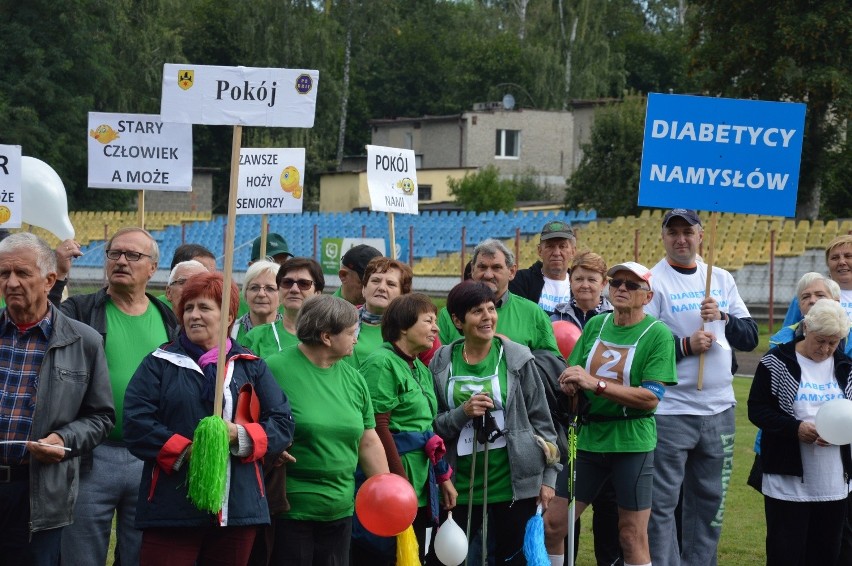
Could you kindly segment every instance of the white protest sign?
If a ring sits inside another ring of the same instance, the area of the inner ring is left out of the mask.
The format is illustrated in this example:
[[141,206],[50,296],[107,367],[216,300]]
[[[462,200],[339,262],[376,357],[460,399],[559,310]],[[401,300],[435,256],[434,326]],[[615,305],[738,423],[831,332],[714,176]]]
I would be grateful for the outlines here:
[[408,214],[418,214],[418,190],[415,165],[415,156],[413,150],[367,145],[368,154],[367,175],[368,187],[371,203],[371,210]]
[[298,213],[302,212],[305,157],[305,148],[241,148],[236,209],[236,214],[257,214]]
[[6,229],[20,227],[22,222],[21,201],[21,186],[22,174],[21,159],[22,151],[21,146],[13,145],[0,145],[0,228]]
[[90,112],[88,120],[88,186],[94,188],[124,189],[191,192],[193,162],[192,139],[192,126],[188,124],[166,123],[157,115]]
[[161,104],[161,115],[164,121],[216,125],[231,125],[310,128],[314,122],[319,72],[314,70],[271,68],[229,67],[186,64],[165,64],[164,69]]

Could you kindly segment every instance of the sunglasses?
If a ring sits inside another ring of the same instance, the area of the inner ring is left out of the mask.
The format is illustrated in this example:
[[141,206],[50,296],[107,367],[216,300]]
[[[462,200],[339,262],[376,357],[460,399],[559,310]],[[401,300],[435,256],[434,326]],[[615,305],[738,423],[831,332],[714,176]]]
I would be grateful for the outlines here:
[[639,290],[649,291],[650,289],[644,287],[638,283],[629,280],[623,279],[614,279],[610,278],[608,281],[610,288],[617,289],[624,285],[628,291],[632,291],[631,292]]
[[284,278],[281,280],[280,287],[283,289],[290,289],[295,283],[301,291],[306,291],[310,289],[314,285],[314,281],[307,279],[300,279]]

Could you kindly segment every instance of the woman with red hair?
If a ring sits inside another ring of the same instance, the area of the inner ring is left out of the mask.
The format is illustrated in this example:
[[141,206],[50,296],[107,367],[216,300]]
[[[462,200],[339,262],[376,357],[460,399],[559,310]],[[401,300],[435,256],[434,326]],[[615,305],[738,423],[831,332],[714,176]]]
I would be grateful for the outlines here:
[[[159,348],[143,360],[126,389],[124,417],[125,439],[132,454],[145,461],[137,507],[136,526],[144,531],[140,564],[193,565],[215,559],[217,564],[246,565],[258,525],[270,524],[260,461],[267,455],[279,457],[292,441],[294,426],[288,401],[264,362],[236,343],[227,339],[223,407],[213,408],[221,319],[221,308],[224,283],[220,273],[202,273],[191,277],[185,284],[177,313],[181,326],[178,339]],[[229,435],[230,456],[227,469],[228,487],[221,511],[216,515],[197,509],[187,497],[187,471],[192,452],[193,435],[200,420],[213,414],[220,415],[226,421]],[[243,418],[238,399],[241,393],[254,396],[261,409],[256,417]],[[239,294],[232,283],[228,317],[229,331],[238,312]]]

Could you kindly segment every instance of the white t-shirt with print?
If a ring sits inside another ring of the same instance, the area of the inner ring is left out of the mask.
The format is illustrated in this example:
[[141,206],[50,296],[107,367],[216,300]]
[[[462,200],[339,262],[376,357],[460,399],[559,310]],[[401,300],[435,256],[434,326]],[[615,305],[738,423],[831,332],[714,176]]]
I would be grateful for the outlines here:
[[[844,478],[844,473],[839,446],[820,446],[816,444],[799,442],[803,471],[803,477],[777,474],[763,474],[762,494],[781,500],[801,502],[832,501],[845,499],[849,492],[849,484]],[[815,362],[797,353],[796,357],[802,372],[802,376],[793,405],[795,419],[805,422],[813,423],[819,409],[824,403],[837,398],[844,398],[843,392],[836,380],[834,373],[834,361],[832,357],[820,362]]]
[[846,311],[846,312],[852,322],[852,290],[841,290],[840,301],[841,305]]
[[[697,391],[699,355],[686,356],[677,363],[678,385],[667,387],[664,396],[657,408],[657,415],[710,415],[717,414],[735,405],[736,401],[732,387],[733,377],[731,371],[732,353],[724,335],[725,321],[715,321],[704,326],[706,330],[715,333],[717,341],[705,354],[702,391]],[[678,273],[664,258],[651,269],[652,274],[651,285],[654,292],[653,298],[645,308],[645,312],[665,323],[676,337],[685,338],[701,328],[700,306],[705,294],[707,264],[697,261],[697,271],[691,275]],[[739,294],[733,277],[724,269],[713,267],[711,282],[711,295],[717,301],[720,310],[739,318],[751,316]]]
[[543,310],[549,313],[555,312],[556,305],[562,303],[567,303],[570,298],[570,283],[568,277],[563,280],[555,280],[544,276],[544,285],[538,303]]

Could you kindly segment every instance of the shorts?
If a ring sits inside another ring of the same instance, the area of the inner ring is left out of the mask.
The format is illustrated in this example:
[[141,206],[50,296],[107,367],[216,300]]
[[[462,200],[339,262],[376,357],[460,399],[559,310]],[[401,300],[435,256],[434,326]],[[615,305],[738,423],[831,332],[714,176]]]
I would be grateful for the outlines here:
[[652,500],[654,452],[624,453],[598,453],[578,450],[577,455],[575,488],[577,500],[587,504],[594,501],[606,480],[611,477],[615,490],[618,507],[630,511],[650,509]]

